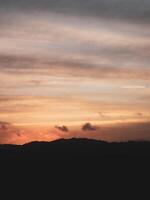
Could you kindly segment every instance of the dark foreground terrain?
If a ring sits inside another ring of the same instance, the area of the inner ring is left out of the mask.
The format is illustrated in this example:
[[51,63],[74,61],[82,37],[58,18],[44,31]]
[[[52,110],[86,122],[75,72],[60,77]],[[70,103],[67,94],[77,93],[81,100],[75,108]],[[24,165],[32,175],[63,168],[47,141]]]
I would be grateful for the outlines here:
[[[103,192],[106,200],[106,196],[116,197],[121,191],[121,198],[126,195],[127,199],[131,199],[131,191],[136,195],[143,185],[145,190],[148,186],[148,193],[149,191],[149,187],[150,173],[150,142],[136,142],[114,143],[84,139],[62,139],[51,142],[34,142],[20,146],[12,145],[0,145],[0,159],[1,185],[2,183],[1,191],[3,191],[2,187],[7,189],[5,196],[10,193],[8,189],[14,187],[11,195],[16,191],[22,191],[22,195],[28,194],[27,191],[32,192],[34,191],[34,195],[43,189],[41,198],[42,200],[46,190],[51,198],[52,191],[57,190],[54,194],[55,196],[60,194],[62,200],[62,194],[64,193],[69,195],[68,191],[71,192],[70,200],[76,195],[76,199],[80,199],[82,192],[85,200],[85,194],[91,193],[90,199],[98,199],[93,197],[99,195],[100,200]],[[142,193],[141,199],[144,199],[142,195],[146,193]],[[134,186],[136,190],[132,190]]]
[[18,145],[0,145],[0,160],[44,160],[48,161],[55,160],[98,160],[135,160],[145,160],[150,161],[150,142],[133,142],[109,143],[101,141],[92,140],[86,139],[72,139],[64,140],[66,139],[61,139],[56,141],[50,142],[34,142],[20,146]]

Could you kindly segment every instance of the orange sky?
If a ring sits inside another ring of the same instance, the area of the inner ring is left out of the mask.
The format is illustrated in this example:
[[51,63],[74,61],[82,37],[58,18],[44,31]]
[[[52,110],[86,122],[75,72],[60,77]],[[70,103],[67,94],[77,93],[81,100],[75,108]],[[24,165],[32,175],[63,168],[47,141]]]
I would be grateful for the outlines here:
[[[150,101],[150,39],[149,41],[150,28],[146,20],[144,11],[141,8],[139,0],[136,0],[139,4],[129,7],[125,4],[123,8],[120,0],[116,7],[112,7],[111,2],[105,5],[106,13],[102,12],[101,8],[103,5],[94,2],[82,1],[78,0],[73,2],[74,6],[73,11],[70,2],[63,0],[61,7],[58,2],[51,5],[51,0],[43,2],[39,0],[39,7],[30,6],[28,11],[29,1],[19,4],[19,1],[13,1],[7,0],[0,10],[0,102],[0,143],[23,143],[35,140],[52,140],[64,137],[87,137],[106,140],[110,141],[114,140],[143,139],[149,139]],[[84,133],[80,128],[89,121],[93,126],[98,127],[95,132],[91,131]],[[64,132],[56,129],[55,125],[71,127],[69,132]],[[121,133],[121,126],[126,126],[127,133]],[[145,0],[146,8],[150,8],[149,1]],[[91,12],[87,12],[89,4],[91,9]],[[138,131],[139,126],[142,127],[140,134]],[[5,122],[11,123],[5,127]],[[139,20],[143,15],[143,21]],[[100,127],[105,127],[101,131]]]

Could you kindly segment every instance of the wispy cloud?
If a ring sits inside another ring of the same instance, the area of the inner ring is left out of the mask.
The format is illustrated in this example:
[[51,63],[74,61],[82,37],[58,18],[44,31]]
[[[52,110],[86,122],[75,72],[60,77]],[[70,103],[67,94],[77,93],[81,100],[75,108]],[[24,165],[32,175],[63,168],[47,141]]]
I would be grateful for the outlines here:
[[123,86],[122,88],[127,89],[143,89],[147,87],[143,85],[144,86],[140,85],[125,85],[127,86]]

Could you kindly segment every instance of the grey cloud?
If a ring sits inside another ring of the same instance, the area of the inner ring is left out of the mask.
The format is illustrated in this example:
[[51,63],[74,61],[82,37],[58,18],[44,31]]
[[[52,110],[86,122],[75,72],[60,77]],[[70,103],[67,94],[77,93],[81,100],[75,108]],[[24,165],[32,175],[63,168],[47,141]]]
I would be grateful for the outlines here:
[[149,80],[150,74],[150,69],[148,68],[140,68],[122,67],[120,66],[116,67],[112,65],[113,66],[106,66],[101,64],[97,65],[94,64],[88,60],[83,62],[84,61],[76,60],[70,60],[70,58],[64,60],[59,58],[51,60],[51,59],[43,60],[35,58],[20,56],[2,56],[1,54],[0,59],[0,65],[1,73],[16,74],[29,74],[33,73],[42,75],[69,76],[87,78],[98,78],[125,79],[133,79]]
[[90,123],[87,123],[83,125],[82,130],[85,131],[96,131],[96,128],[91,125]]
[[69,131],[67,127],[65,126],[55,126],[55,128],[59,130],[64,132],[68,132]]
[[73,15],[79,15],[97,17],[120,19],[131,20],[136,21],[140,21],[144,23],[149,23],[150,19],[150,1],[148,0],[125,0],[92,0],[61,0],[62,1],[54,0],[25,0],[27,1],[21,0],[7,0],[3,1],[1,0],[0,3],[1,7],[10,8],[18,8],[35,10],[39,10],[62,13]]
[[9,55],[0,55],[0,68],[3,69],[3,68],[7,70],[8,69],[16,69],[16,68],[18,69],[25,68],[26,65],[26,68],[31,67],[31,64],[36,63],[36,59],[32,57],[27,56],[23,56]]

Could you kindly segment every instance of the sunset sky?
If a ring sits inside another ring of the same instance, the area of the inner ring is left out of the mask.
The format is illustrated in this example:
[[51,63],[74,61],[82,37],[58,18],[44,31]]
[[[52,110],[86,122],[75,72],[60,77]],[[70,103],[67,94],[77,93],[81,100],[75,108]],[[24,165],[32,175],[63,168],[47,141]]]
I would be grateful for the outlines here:
[[[73,137],[86,137],[110,141],[135,140],[150,140],[150,25],[150,0],[33,0],[0,0],[0,143],[6,143],[21,144],[36,140],[54,140],[62,137],[66,138]],[[96,130],[82,130],[82,126],[89,122]],[[64,131],[55,126],[66,126],[69,131]]]

